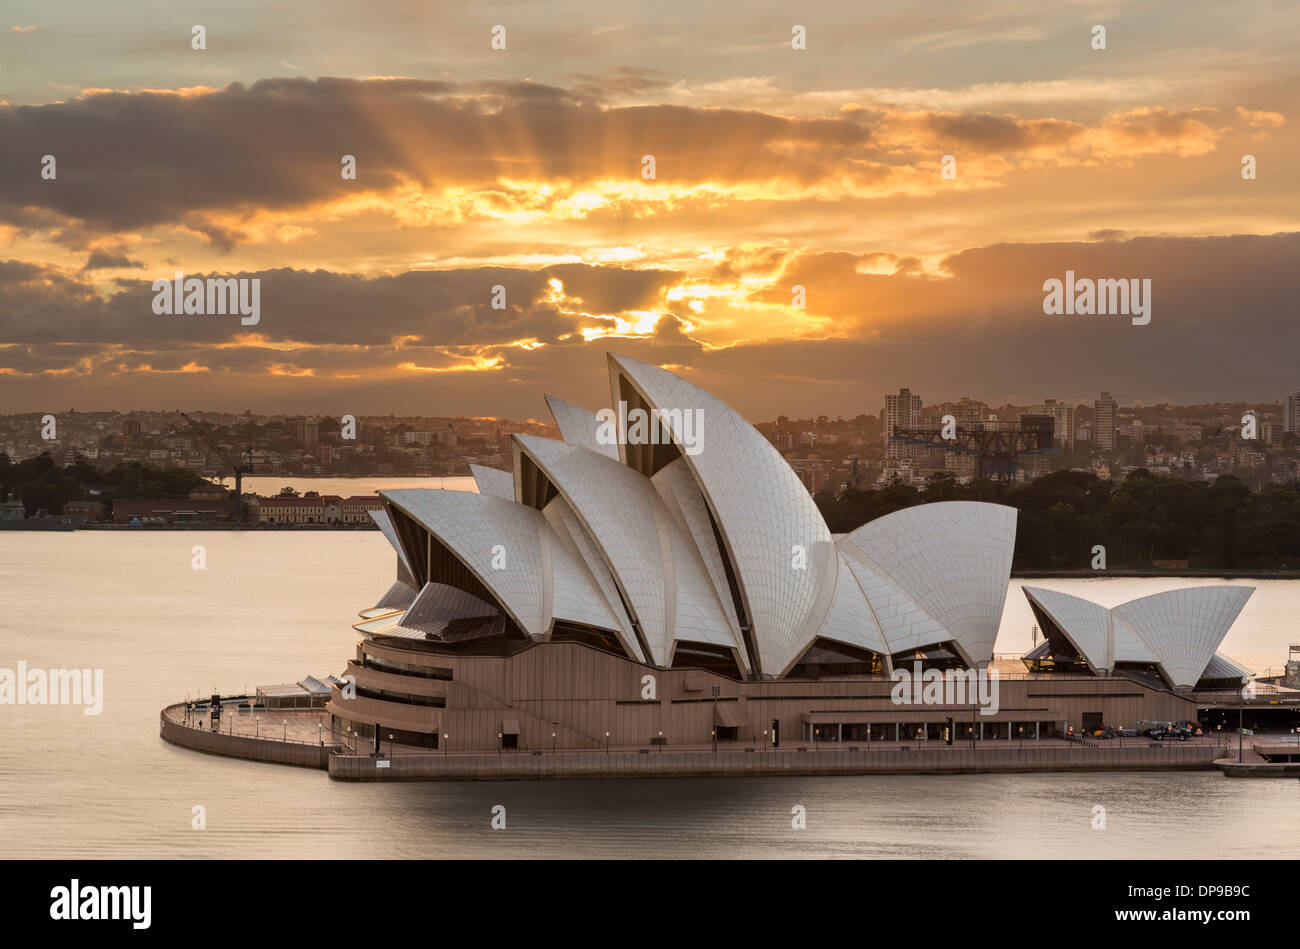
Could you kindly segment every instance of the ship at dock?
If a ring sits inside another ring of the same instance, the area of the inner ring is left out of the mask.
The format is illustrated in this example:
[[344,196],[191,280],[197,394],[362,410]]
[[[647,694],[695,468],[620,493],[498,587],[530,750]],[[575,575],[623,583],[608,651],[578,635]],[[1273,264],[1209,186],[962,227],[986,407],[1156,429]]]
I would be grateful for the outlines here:
[[15,499],[12,492],[5,501],[0,504],[0,530],[5,531],[15,530],[32,531],[71,531],[77,529],[85,520],[85,515],[50,515],[40,510],[34,517],[27,517],[24,503]]

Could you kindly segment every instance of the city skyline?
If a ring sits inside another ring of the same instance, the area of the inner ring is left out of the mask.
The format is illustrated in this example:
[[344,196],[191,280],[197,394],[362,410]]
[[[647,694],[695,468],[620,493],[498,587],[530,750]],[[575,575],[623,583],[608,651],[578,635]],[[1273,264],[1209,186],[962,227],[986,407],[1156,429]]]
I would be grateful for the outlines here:
[[[0,403],[12,410],[183,404],[232,409],[533,416],[541,394],[565,390],[581,405],[603,402],[592,352],[610,348],[680,373],[752,417],[847,412],[899,387],[956,397],[994,379],[989,401],[1030,403],[1048,393],[1122,391],[1143,402],[1267,398],[1295,388],[1294,260],[1300,259],[1300,219],[1289,162],[1300,144],[1294,119],[1300,76],[1291,46],[1300,11],[1256,6],[1245,16],[1208,2],[1184,4],[1172,19],[1152,5],[1112,10],[1007,2],[996,13],[950,4],[904,12],[832,8],[774,16],[745,4],[663,5],[576,21],[521,7],[504,9],[505,48],[494,48],[490,24],[459,8],[377,4],[364,31],[339,46],[339,21],[317,4],[236,4],[208,18],[204,49],[191,46],[194,13],[163,14],[147,3],[44,5],[21,0],[0,31],[0,295]],[[1116,317],[1045,315],[1045,281],[1149,280],[1147,326]],[[161,314],[153,284],[187,278],[259,281],[256,318]]]
[[[289,420],[299,416],[311,419],[338,418],[348,413],[359,419],[391,419],[462,420],[552,424],[548,418],[535,416],[523,417],[483,414],[444,414],[424,410],[412,412],[381,411],[354,413],[315,409],[232,409],[196,406],[176,407],[167,406],[114,408],[48,407],[0,412],[0,418],[63,412],[79,415],[114,414],[123,416],[188,414]],[[1066,409],[1072,413],[1079,408],[1093,409],[1098,401],[1112,396],[1109,390],[1102,390],[1095,396],[1063,399],[1053,396],[1041,396],[1020,401],[998,401],[969,395],[923,398],[905,385],[900,388],[921,401],[915,418],[929,420],[931,414],[923,412],[945,405],[954,406],[966,403],[983,406],[994,413],[1003,410],[1022,410],[1027,414],[1049,414]],[[1230,398],[1209,400],[1145,402],[1137,399],[1129,401],[1115,399],[1117,411],[1131,412],[1164,409],[1204,409],[1219,406],[1240,406],[1261,411],[1279,413],[1284,431],[1300,431],[1300,410],[1291,406],[1300,404],[1300,389],[1269,400]],[[748,419],[757,424],[774,423],[782,418],[798,421],[822,418],[850,420],[862,416],[883,420],[888,414],[888,400],[897,394],[885,393],[879,397],[879,407],[872,411],[846,411],[831,415],[827,410],[802,413],[780,410],[768,417]],[[593,410],[605,407],[593,402]],[[960,416],[958,424],[967,424]]]

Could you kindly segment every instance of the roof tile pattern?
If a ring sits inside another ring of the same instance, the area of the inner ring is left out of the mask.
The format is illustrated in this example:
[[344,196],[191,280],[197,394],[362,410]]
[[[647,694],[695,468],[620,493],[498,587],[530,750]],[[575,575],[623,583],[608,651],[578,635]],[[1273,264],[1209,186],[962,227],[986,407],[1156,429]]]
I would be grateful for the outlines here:
[[1251,586],[1192,587],[1164,592],[1131,601],[1114,608],[1115,612],[1123,616],[1156,656],[1169,679],[1176,686],[1193,686],[1200,678],[1213,655],[1254,590]]
[[596,437],[601,424],[598,418],[594,413],[573,404],[546,394],[545,399],[555,421],[560,430],[562,440],[566,443],[590,450],[615,460],[619,459],[618,446],[614,442],[603,443]]
[[368,513],[390,544],[396,551],[401,567],[405,569],[409,576],[411,569],[388,514],[382,510],[372,510]]
[[952,636],[944,629],[890,579],[879,566],[852,544],[841,547],[843,561],[853,574],[865,596],[891,653],[899,653],[950,640]]
[[880,626],[857,580],[847,557],[841,554],[837,558],[838,577],[831,606],[820,633],[821,637],[887,655],[890,650]]
[[586,567],[600,590],[614,620],[613,628],[629,654],[640,660],[644,658],[629,617],[624,609],[613,577],[608,566],[563,496],[557,496],[546,507],[543,513],[557,535]]
[[569,503],[620,583],[657,666],[668,663],[674,637],[735,647],[719,602],[702,575],[702,566],[674,524],[649,479],[611,458],[562,442],[530,436],[516,436],[520,446]]
[[944,630],[971,662],[983,664],[991,660],[1004,607],[1014,548],[1017,513],[1013,507],[987,503],[954,501],[929,503],[897,511],[859,527],[839,543],[856,546]]
[[479,493],[514,500],[514,480],[512,472],[483,466],[471,463],[470,467]]
[[[780,675],[804,652],[817,633],[813,613],[823,585],[836,582],[832,558],[817,555],[816,545],[831,545],[831,535],[813,500],[790,466],[768,440],[723,402],[683,378],[639,360],[610,354],[610,375],[623,374],[655,410],[699,412],[701,441],[697,454],[682,454],[713,511],[726,544],[747,608],[763,674]],[[797,567],[801,552],[807,567]]]
[[[1096,669],[1110,672],[1118,662],[1146,662],[1158,664],[1170,684],[1184,688],[1194,687],[1216,659],[1216,651],[1255,589],[1247,585],[1193,586],[1150,595],[1108,609],[1083,599],[1059,592],[1025,587],[1026,596],[1044,608]],[[1245,674],[1245,669],[1223,657],[1215,669],[1234,668]],[[1104,647],[1098,644],[1099,630],[1104,628],[1107,639]]]
[[1112,652],[1111,612],[1100,605],[1076,596],[1055,591],[1025,586],[1023,590],[1027,598],[1036,603],[1056,624],[1075,648],[1095,671],[1113,668]]

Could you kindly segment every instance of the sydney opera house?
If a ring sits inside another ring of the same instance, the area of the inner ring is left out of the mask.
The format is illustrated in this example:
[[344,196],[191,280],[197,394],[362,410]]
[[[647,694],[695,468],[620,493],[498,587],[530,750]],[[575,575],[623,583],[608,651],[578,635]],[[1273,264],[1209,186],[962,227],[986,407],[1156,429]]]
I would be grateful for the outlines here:
[[892,672],[990,670],[1009,579],[1016,533],[1016,510],[992,503],[930,503],[881,517],[845,535],[832,535],[808,492],[776,449],[732,409],[687,380],[654,365],[611,354],[608,358],[611,406],[598,414],[548,396],[561,440],[514,435],[511,471],[474,468],[478,491],[389,490],[376,520],[396,551],[397,579],[374,607],[362,611],[356,652],[328,704],[336,731],[418,747],[485,751],[707,746],[713,742],[787,746],[804,742],[938,739],[951,727],[956,738],[989,741],[1054,737],[1097,723],[1196,719],[1197,691],[1239,687],[1250,673],[1216,650],[1252,591],[1247,586],[1202,587],[1149,596],[1109,609],[1061,592],[1025,587],[1044,642],[999,676],[996,703],[945,695],[900,701]]

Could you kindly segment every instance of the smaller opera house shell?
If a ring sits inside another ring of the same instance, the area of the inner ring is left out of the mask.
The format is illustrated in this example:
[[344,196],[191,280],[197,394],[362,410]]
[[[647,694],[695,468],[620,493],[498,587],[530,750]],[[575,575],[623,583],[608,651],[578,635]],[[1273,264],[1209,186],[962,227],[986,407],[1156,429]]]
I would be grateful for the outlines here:
[[[430,749],[448,742],[453,751],[706,745],[712,741],[887,740],[932,735],[954,712],[940,707],[898,707],[889,699],[894,668],[986,669],[991,662],[1010,577],[1017,511],[1007,506],[969,502],[934,502],[894,513],[833,537],[808,491],[771,443],[727,405],[683,378],[653,365],[612,353],[608,358],[611,406],[599,414],[548,396],[561,440],[514,435],[511,472],[473,467],[478,493],[415,489],[381,491],[386,506],[374,518],[397,552],[397,580],[355,628],[363,635],[346,671],[356,689],[336,689],[329,706],[338,730]],[[1086,677],[1096,699],[1067,698],[985,714],[973,738],[1056,735],[1097,705],[1111,716],[1182,712],[1189,703],[1178,688],[1196,684],[1240,606],[1241,587],[1202,610],[1199,594],[1108,611],[1068,596],[1035,590],[1029,597],[1051,646],[1026,658],[1021,676]],[[1114,690],[1112,673],[1130,668],[1148,675],[1144,708],[1131,708],[1134,689]]]

